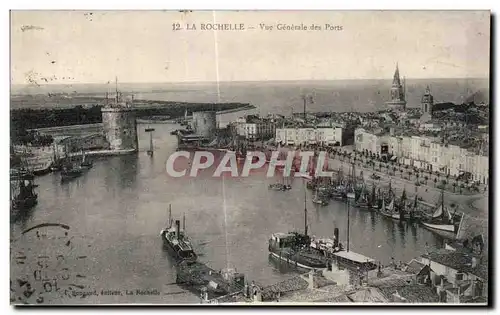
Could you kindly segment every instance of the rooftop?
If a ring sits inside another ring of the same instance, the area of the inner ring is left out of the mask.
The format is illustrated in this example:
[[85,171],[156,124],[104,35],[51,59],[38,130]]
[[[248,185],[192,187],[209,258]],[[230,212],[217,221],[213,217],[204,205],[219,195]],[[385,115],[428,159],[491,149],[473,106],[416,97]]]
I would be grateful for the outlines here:
[[345,302],[346,298],[349,303],[350,301],[345,294],[346,292],[346,286],[329,285],[331,286],[323,287],[320,289],[309,289],[301,290],[286,294],[280,298],[280,302],[290,302],[294,301],[309,302],[315,302],[328,300],[333,299],[337,299],[342,296],[345,298],[340,298],[340,300]]
[[412,259],[408,265],[405,271],[409,273],[416,274],[420,273],[420,272],[426,265],[420,262],[415,259]]
[[338,256],[342,258],[361,263],[371,262],[375,262],[375,260],[369,257],[365,256],[361,254],[350,251],[340,251],[333,254],[336,256]]
[[396,286],[387,286],[378,288],[380,291],[386,298],[391,299],[394,294],[396,294],[404,298],[407,302],[412,303],[434,303],[439,302],[439,298],[437,294],[433,290],[431,287],[425,285],[411,284],[412,285]]
[[306,289],[308,286],[308,282],[298,275],[297,277],[291,278],[275,284],[262,289],[262,300],[267,301],[274,300],[279,292],[281,294]]
[[[484,255],[480,256],[465,252],[462,250],[454,250],[440,249],[440,250],[432,252],[421,256],[427,258],[432,261],[454,269],[458,271],[470,273],[479,277],[486,280],[488,276],[488,268],[487,257]],[[472,260],[473,258],[477,259],[475,267],[472,267]]]
[[348,298],[354,302],[358,302],[358,303],[362,302],[375,303],[386,303],[390,301],[381,291],[376,288],[371,287],[367,287],[356,291],[354,293],[348,294]]

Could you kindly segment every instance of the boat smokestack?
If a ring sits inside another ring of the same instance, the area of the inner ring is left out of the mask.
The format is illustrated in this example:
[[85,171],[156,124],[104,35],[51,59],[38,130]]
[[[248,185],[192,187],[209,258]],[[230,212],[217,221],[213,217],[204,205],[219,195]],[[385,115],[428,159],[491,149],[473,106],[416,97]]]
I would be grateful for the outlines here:
[[175,222],[176,228],[176,234],[178,239],[180,239],[180,220],[176,220]]
[[339,245],[339,230],[340,229],[336,228],[334,230],[334,248],[337,248]]

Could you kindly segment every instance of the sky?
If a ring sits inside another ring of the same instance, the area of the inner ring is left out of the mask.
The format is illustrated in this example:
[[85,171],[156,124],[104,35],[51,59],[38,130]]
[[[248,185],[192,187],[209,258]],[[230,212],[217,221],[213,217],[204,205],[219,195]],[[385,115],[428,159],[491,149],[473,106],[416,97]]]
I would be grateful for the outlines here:
[[[383,79],[391,79],[397,62],[402,76],[409,78],[489,78],[490,11],[255,11],[197,11],[184,13],[172,11],[11,11],[11,84],[45,84],[105,83],[118,77],[119,81],[131,83],[288,80]],[[201,30],[201,24],[215,23],[244,24],[245,30]],[[319,26],[322,30],[277,30],[277,24]],[[343,30],[325,30],[325,24],[341,26]],[[173,31],[172,23],[179,23],[184,30]],[[260,24],[273,26],[273,30],[262,30]],[[186,30],[186,24],[195,25],[197,30]]]

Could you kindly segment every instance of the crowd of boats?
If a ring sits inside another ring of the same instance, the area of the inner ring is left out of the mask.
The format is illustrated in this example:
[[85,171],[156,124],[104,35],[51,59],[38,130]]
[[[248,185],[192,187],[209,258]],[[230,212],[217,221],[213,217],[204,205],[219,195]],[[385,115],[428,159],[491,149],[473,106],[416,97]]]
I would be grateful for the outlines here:
[[420,223],[430,229],[447,232],[444,236],[456,237],[464,216],[452,213],[446,207],[444,201],[444,195],[442,191],[440,202],[434,207],[427,209],[421,206],[417,196],[412,200],[408,200],[405,190],[399,198],[389,185],[388,189],[384,191],[374,185],[369,190],[365,182],[357,179],[353,168],[351,176],[345,178],[340,170],[335,178],[322,179],[314,178],[309,179],[306,187],[315,191],[313,200],[317,205],[319,200],[327,204],[331,199],[347,202],[347,236],[345,245],[340,242],[338,228],[334,228],[334,239],[328,238],[313,239],[308,235],[306,193],[304,197],[304,232],[300,232],[274,233],[269,240],[269,249],[270,255],[279,260],[303,269],[319,269],[331,267],[333,262],[351,269],[366,271],[373,270],[380,266],[375,260],[358,253],[349,250],[350,212],[351,207],[355,207],[378,213],[391,220],[406,221],[410,223]]
[[55,158],[43,173],[30,167],[22,157],[19,167],[11,169],[10,174],[11,192],[10,190],[11,202],[11,210],[15,211],[28,210],[34,207],[38,202],[38,195],[35,190],[38,186],[35,182],[35,177],[49,172],[59,172],[62,183],[81,176],[88,170],[93,167],[93,162],[87,159],[84,151],[81,151],[80,155],[76,157],[70,156],[66,156],[63,158]]
[[286,233],[278,232],[272,234],[268,242],[268,248],[270,255],[279,261],[302,269],[331,269],[334,263],[338,266],[342,266],[351,269],[355,269],[363,272],[373,270],[380,266],[375,260],[350,250],[350,241],[349,237],[350,227],[350,211],[348,211],[347,222],[347,235],[345,245],[340,242],[339,232],[338,228],[334,228],[334,239],[326,238],[316,239],[309,236],[307,219],[308,215],[307,206],[307,195],[304,189],[304,232],[299,232],[295,231]]
[[[383,189],[375,184],[374,180],[371,186],[364,180],[362,172],[358,177],[356,174],[355,165],[351,164],[350,174],[344,174],[341,168],[331,177],[316,177],[314,168],[308,170],[307,175],[303,175],[307,182],[306,187],[313,191],[312,203],[322,206],[326,206],[333,200],[348,203],[353,207],[377,213],[392,220],[405,221],[419,223],[429,229],[442,232],[444,236],[455,237],[459,232],[463,218],[463,214],[457,212],[457,207],[452,211],[445,205],[444,194],[442,190],[440,199],[435,206],[422,203],[422,199],[416,195],[412,198],[407,197],[406,188],[399,197],[389,182],[389,187]],[[283,175],[280,182],[269,185],[269,189],[285,191],[291,189],[290,179]],[[310,164],[314,166],[315,162]]]

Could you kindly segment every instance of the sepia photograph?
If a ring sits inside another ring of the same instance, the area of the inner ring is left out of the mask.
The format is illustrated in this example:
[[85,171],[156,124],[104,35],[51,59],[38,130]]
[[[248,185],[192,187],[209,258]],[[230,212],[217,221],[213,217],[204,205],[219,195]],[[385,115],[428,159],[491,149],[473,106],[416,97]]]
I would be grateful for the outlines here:
[[490,133],[490,48],[491,11],[465,11],[378,11],[110,10],[10,10],[10,305],[233,305],[244,306],[269,305],[391,306],[406,305],[490,305],[489,247]]

